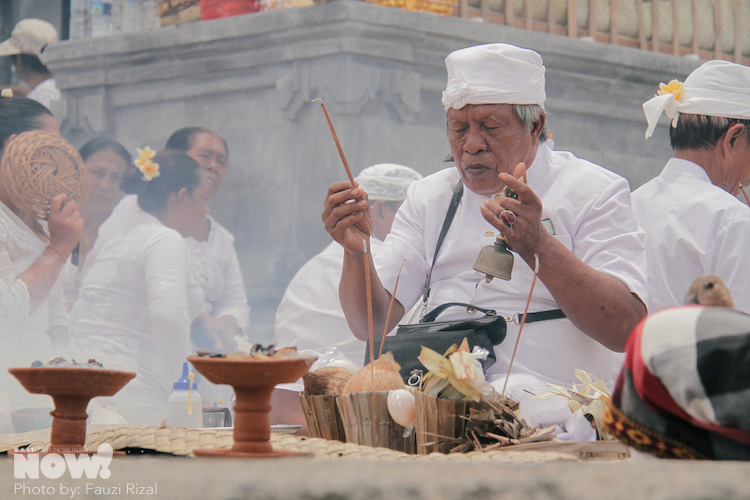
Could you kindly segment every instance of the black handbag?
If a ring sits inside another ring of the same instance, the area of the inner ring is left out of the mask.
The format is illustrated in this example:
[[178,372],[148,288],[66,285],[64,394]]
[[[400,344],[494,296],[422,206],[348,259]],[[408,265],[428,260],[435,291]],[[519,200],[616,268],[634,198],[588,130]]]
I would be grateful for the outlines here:
[[[454,302],[443,304],[421,318],[419,323],[399,325],[395,336],[385,336],[382,352],[391,352],[395,360],[400,366],[400,374],[406,383],[415,369],[425,371],[421,362],[417,359],[423,346],[428,347],[442,355],[454,344],[459,345],[466,337],[471,351],[476,345],[489,351],[487,358],[480,361],[485,372],[496,360],[493,346],[502,343],[506,334],[506,321],[493,310],[481,308],[465,303]],[[463,307],[470,311],[474,310],[485,314],[476,318],[469,318],[447,321],[435,321],[437,317],[449,307]],[[365,360],[369,360],[369,343],[366,347]],[[376,339],[376,349],[380,346]]]
[[[460,179],[455,187],[451,201],[438,238],[432,264],[425,283],[422,306],[423,315],[419,323],[399,325],[395,336],[386,336],[384,340],[383,352],[391,352],[395,361],[399,363],[401,377],[408,384],[414,370],[424,371],[424,367],[418,359],[423,345],[443,355],[453,344],[460,345],[464,338],[468,340],[470,351],[476,344],[489,352],[486,359],[481,361],[484,371],[496,362],[493,346],[502,343],[506,334],[506,323],[504,318],[497,315],[495,311],[478,307],[470,304],[454,302],[440,305],[432,311],[425,314],[428,304],[430,289],[431,276],[440,248],[453,219],[463,193],[463,184]],[[436,318],[448,308],[455,306],[465,307],[469,311],[482,311],[484,316],[476,318],[437,322]],[[364,363],[368,364],[370,357],[369,343],[366,347]]]
[[[432,349],[442,355],[454,344],[460,345],[464,338],[468,340],[470,351],[476,345],[485,348],[489,353],[486,359],[480,361],[485,371],[496,362],[493,346],[499,345],[505,338],[507,325],[504,317],[496,315],[496,311],[458,302],[445,303],[426,313],[428,305],[432,272],[442,243],[451,224],[463,193],[463,184],[460,179],[454,189],[453,196],[438,238],[432,264],[427,276],[423,294],[422,305],[423,316],[417,324],[400,324],[395,335],[385,337],[382,352],[391,352],[395,360],[401,366],[400,373],[404,381],[408,384],[414,370],[424,371],[424,367],[417,358],[420,354],[422,346]],[[484,316],[477,318],[468,318],[439,322],[434,320],[446,309],[455,306],[465,307],[468,312],[475,311],[483,312]],[[561,309],[527,314],[526,323],[566,317]],[[367,343],[364,364],[370,363],[369,343]],[[375,342],[376,348],[380,346],[379,342]]]

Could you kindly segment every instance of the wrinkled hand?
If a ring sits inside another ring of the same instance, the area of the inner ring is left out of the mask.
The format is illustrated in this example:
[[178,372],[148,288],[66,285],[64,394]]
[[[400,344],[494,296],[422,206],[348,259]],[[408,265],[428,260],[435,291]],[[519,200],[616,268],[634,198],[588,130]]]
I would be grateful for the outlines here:
[[78,204],[74,202],[64,202],[68,199],[66,194],[59,194],[51,199],[48,223],[48,228],[50,236],[50,245],[64,255],[69,255],[74,249],[80,240],[84,226],[84,221],[80,214]]
[[238,349],[234,336],[241,333],[237,323],[236,318],[230,315],[226,315],[215,317],[202,312],[194,322],[191,331],[191,336],[198,347],[207,350],[221,352],[236,352]]
[[367,193],[358,187],[352,188],[350,182],[339,182],[332,184],[329,188],[325,203],[324,210],[321,217],[329,234],[336,241],[344,247],[346,251],[355,254],[362,254],[364,251],[362,239],[366,239],[369,246],[369,232],[367,228],[366,212],[369,203]]
[[[508,197],[499,197],[495,200],[486,201],[485,206],[480,208],[483,217],[503,235],[509,248],[520,255],[528,262],[533,261],[535,253],[539,253],[549,235],[541,222],[542,202],[530,187],[519,180],[521,177],[526,178],[526,167],[524,163],[519,163],[514,170],[514,177],[504,173],[499,175],[500,181],[518,194],[519,200]],[[503,210],[510,210],[515,214],[516,219],[511,228],[503,222],[500,215]]]

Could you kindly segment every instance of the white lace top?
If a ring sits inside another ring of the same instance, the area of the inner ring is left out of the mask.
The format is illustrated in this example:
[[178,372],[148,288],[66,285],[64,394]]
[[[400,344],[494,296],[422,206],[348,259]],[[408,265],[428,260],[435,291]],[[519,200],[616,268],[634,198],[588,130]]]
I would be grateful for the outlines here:
[[[32,232],[30,228],[4,204],[0,202],[0,338],[3,344],[0,353],[0,433],[9,420],[7,407],[16,408],[27,406],[50,406],[51,400],[46,396],[32,396],[6,370],[11,367],[28,367],[35,360],[47,361],[54,357],[48,331],[51,325],[67,326],[67,313],[64,306],[61,284],[59,278],[46,299],[35,312],[30,313],[30,299],[26,284],[17,277],[29,268],[40,256],[48,243]],[[43,230],[47,230],[46,222],[40,220]]]
[[210,230],[207,240],[202,242],[189,237],[186,238],[189,269],[193,279],[203,291],[205,300],[202,311],[216,317],[224,315],[230,315],[236,318],[239,328],[246,332],[248,326],[250,310],[248,305],[241,271],[236,251],[234,247],[234,237],[230,232],[209,216]]

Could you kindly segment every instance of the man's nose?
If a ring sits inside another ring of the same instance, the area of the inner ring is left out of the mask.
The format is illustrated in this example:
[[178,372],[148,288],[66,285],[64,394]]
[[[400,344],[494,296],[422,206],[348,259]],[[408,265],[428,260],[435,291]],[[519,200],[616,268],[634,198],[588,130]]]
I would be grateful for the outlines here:
[[479,127],[473,127],[473,126],[468,129],[466,140],[463,147],[464,151],[470,154],[476,154],[487,150],[487,144],[483,136]]

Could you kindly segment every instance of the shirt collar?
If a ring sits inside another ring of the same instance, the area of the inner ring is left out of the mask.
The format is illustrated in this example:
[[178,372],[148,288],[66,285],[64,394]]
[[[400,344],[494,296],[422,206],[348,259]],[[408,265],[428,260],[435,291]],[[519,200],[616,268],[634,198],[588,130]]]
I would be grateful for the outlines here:
[[699,181],[705,182],[711,184],[711,180],[705,170],[699,165],[693,162],[687,160],[675,158],[671,158],[667,163],[662,171],[662,175],[670,176],[689,177]]

